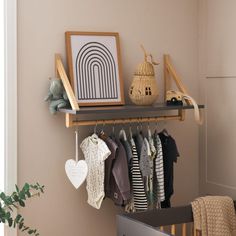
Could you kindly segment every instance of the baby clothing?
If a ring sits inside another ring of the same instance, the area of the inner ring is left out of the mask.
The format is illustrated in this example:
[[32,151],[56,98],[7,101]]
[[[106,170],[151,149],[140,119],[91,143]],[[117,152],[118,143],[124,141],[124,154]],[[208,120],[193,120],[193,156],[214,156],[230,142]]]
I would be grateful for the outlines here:
[[126,154],[125,149],[120,141],[118,139],[114,141],[117,143],[118,147],[116,151],[116,155],[113,164],[112,168],[112,172],[110,182],[111,194],[111,198],[116,205],[123,206],[127,204],[131,197],[130,191],[130,187],[129,176],[127,158]]
[[164,178],[164,167],[163,160],[162,143],[160,138],[157,132],[155,130],[154,137],[154,143],[156,150],[156,157],[154,160],[154,180],[155,178],[154,185],[154,193],[155,199],[157,206],[158,209],[159,207],[161,202],[165,201],[165,197]]
[[174,163],[179,155],[175,141],[171,136],[163,132],[159,133],[157,131],[152,135],[149,129],[148,134],[146,138],[140,131],[135,135],[130,134],[130,140],[128,141],[123,131],[118,140],[114,137],[108,137],[104,132],[98,136],[94,134],[84,139],[80,146],[83,152],[88,168],[88,173],[86,181],[86,188],[88,195],[88,204],[97,209],[100,209],[103,200],[105,196],[113,200],[116,205],[125,206],[125,210],[130,212],[137,211],[144,211],[150,209],[171,207],[170,200],[173,193],[173,179]]
[[148,131],[148,140],[151,153],[149,160],[150,167],[151,171],[151,173],[148,179],[149,192],[148,192],[149,208],[151,209],[155,208],[154,205],[154,197],[153,184],[154,178],[153,180],[154,170],[154,161],[156,157],[156,149],[154,143],[154,142],[150,129]]
[[138,156],[139,161],[139,165],[143,180],[144,186],[145,191],[148,196],[149,190],[148,183],[148,179],[151,173],[151,169],[149,160],[150,158],[151,153],[149,144],[146,138],[144,136],[143,138],[142,132],[140,132],[133,136],[134,141],[136,145]]
[[140,169],[142,173],[143,177],[147,177],[151,175],[151,169],[150,164],[151,152],[149,143],[147,139],[145,137],[143,140],[143,144],[141,149],[141,153],[139,162],[140,166]]
[[104,166],[104,162],[108,157],[111,153],[105,142],[101,139],[95,134],[92,135],[84,139],[80,146],[83,152],[85,159],[86,162],[88,166],[88,174],[86,179],[87,185],[86,187],[88,195],[88,200],[87,200],[90,205],[97,209],[100,209],[101,205],[102,202],[105,195],[104,190],[104,177],[105,173]]
[[104,134],[101,134],[99,137],[105,142],[111,152],[111,153],[105,161],[105,178],[104,182],[105,188],[105,197],[111,197],[112,195],[111,191],[111,187],[112,169],[113,165],[115,160],[116,154],[118,147],[118,145],[109,137]]
[[147,178],[151,173],[151,170],[149,160],[151,153],[150,149],[149,144],[146,138],[143,137],[141,132],[133,136],[133,139],[135,143],[137,151],[139,162],[140,169],[143,177],[145,181],[145,190],[147,186],[146,182]]
[[131,169],[132,177],[132,185],[133,193],[134,207],[136,211],[144,211],[148,209],[148,204],[143,181],[139,165],[138,155],[135,143],[133,139],[131,139],[132,152],[133,156],[133,164]]
[[170,199],[174,192],[173,184],[174,178],[174,161],[176,164],[177,160],[177,157],[179,157],[179,153],[176,144],[175,140],[169,135],[168,136],[163,132],[162,132],[158,134],[158,135],[161,141],[162,149],[163,153],[163,157],[164,177],[164,187],[165,197],[165,201],[161,202],[161,206],[162,208],[166,208],[171,207],[170,200]]

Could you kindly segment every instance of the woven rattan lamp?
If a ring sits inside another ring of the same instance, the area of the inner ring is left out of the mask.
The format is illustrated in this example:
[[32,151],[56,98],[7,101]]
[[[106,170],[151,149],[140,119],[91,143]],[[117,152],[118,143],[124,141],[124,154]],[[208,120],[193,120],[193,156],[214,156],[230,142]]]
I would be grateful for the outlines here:
[[[155,77],[154,66],[152,65],[158,65],[159,63],[154,62],[151,54],[147,54],[145,50],[141,44],[141,46],[144,52],[144,62],[138,65],[138,66],[134,74],[134,77],[131,85],[129,91],[129,96],[132,102],[137,105],[151,105],[157,100],[158,94],[158,90],[157,83]],[[150,57],[151,61],[152,62],[148,62],[148,57]]]

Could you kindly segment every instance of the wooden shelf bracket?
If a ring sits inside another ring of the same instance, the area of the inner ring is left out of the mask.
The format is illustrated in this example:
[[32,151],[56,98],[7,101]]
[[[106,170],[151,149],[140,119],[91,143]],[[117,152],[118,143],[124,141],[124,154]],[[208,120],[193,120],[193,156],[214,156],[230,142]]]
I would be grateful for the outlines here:
[[[181,92],[184,94],[188,94],[187,90],[184,85],[176,71],[171,63],[170,55],[166,54],[164,56],[164,93],[165,91],[164,97],[166,101],[166,92],[169,90],[171,90],[171,78],[173,79],[180,92]],[[188,101],[185,102],[189,105],[193,105]]]
[[[173,80],[175,83],[180,92],[181,92],[184,94],[188,94],[187,90],[184,85],[176,71],[173,66],[171,62],[170,55],[166,54],[165,54],[163,59],[164,61],[164,99],[166,102],[167,92],[169,90],[171,90],[172,81]],[[185,118],[185,110],[179,110],[179,116],[181,117],[181,121],[183,121]],[[185,100],[188,105],[192,105],[192,104],[189,100]],[[170,79],[172,78],[172,80]]]
[[79,107],[75,96],[71,86],[67,75],[64,68],[61,58],[60,54],[56,54],[55,57],[55,63],[56,71],[56,75],[59,76],[62,81],[64,87],[68,96],[70,104],[73,110],[79,110]]

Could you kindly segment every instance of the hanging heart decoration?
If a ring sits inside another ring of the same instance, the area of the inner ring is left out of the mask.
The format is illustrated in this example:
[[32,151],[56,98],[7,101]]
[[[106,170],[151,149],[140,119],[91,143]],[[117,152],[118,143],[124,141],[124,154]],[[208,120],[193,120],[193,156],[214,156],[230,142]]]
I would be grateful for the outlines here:
[[88,167],[86,162],[83,160],[78,161],[78,162],[72,159],[70,159],[66,161],[65,165],[65,169],[67,176],[68,177],[70,181],[77,190],[82,184],[85,180],[87,176],[88,171]]

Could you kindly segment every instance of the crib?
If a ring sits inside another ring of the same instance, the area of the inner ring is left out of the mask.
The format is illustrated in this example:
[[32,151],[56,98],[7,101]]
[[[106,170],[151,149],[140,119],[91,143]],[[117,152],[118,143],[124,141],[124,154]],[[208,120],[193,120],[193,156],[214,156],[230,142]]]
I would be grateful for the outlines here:
[[[117,215],[117,236],[164,236],[168,235],[185,236],[201,236],[201,232],[194,229],[192,209],[191,204],[186,206],[175,207],[169,208],[156,210],[152,210],[143,212],[131,213],[121,214]],[[234,201],[234,207],[236,210],[236,201]]]
[[166,235],[187,236],[199,236],[202,234],[198,231],[194,230],[192,209],[190,204],[186,206],[177,207],[167,208],[169,209],[152,210],[143,212],[131,213],[117,215],[117,236],[162,236]]

